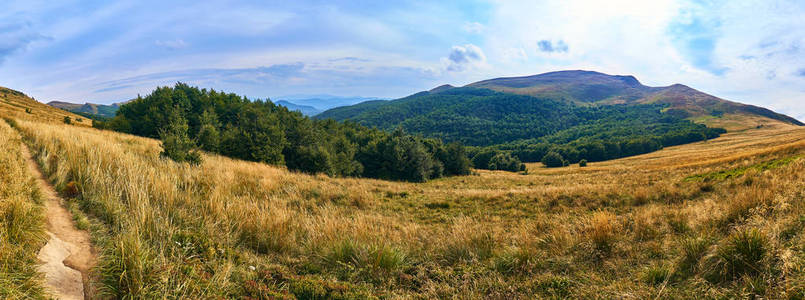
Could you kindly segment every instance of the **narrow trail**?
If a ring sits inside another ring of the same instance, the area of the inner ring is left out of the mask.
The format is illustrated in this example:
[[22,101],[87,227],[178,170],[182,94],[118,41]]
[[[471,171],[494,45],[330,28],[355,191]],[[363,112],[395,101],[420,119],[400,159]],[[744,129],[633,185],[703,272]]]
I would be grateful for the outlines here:
[[27,160],[30,172],[36,178],[45,200],[47,227],[47,233],[50,237],[47,243],[38,253],[38,258],[44,263],[37,269],[45,275],[45,290],[56,299],[91,299],[93,294],[89,284],[89,276],[90,271],[97,261],[97,255],[91,244],[89,235],[86,231],[78,230],[73,222],[71,213],[61,205],[64,200],[58,195],[52,185],[47,182],[27,147],[23,144],[22,151]]

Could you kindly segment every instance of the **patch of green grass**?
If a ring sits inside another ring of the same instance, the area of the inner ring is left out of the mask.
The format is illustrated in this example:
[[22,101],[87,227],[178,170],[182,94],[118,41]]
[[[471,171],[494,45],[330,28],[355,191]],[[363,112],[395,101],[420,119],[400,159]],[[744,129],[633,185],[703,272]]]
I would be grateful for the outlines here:
[[744,175],[747,171],[752,170],[763,171],[775,169],[785,166],[802,157],[804,155],[795,155],[797,156],[786,157],[760,163],[754,165],[725,170],[706,173],[689,176],[684,179],[684,181],[706,181],[725,180],[731,178],[735,178]]
[[646,269],[643,274],[643,279],[647,284],[654,285],[658,285],[670,282],[674,273],[671,267],[664,265],[660,265],[656,266],[652,266]]

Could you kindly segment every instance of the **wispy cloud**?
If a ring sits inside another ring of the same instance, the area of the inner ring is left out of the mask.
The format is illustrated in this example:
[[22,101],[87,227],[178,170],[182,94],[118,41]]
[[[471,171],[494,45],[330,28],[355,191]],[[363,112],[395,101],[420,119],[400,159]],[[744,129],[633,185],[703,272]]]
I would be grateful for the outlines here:
[[302,0],[290,2],[237,0],[229,1],[138,1],[10,0],[0,3],[0,73],[4,84],[27,92],[38,98],[106,103],[149,92],[156,86],[182,81],[206,87],[259,96],[320,93],[394,98],[448,83],[458,85],[499,76],[527,75],[564,69],[590,69],[608,73],[635,75],[650,86],[682,83],[727,99],[767,106],[795,116],[805,111],[805,65],[801,65],[805,49],[805,3],[797,0],[746,1],[714,0],[705,2],[690,0],[613,0],[411,1],[371,2]]
[[9,56],[17,52],[26,50],[31,43],[40,40],[48,40],[49,38],[34,31],[29,22],[4,22],[0,21],[0,64]]
[[462,71],[470,66],[486,62],[486,57],[480,48],[471,44],[461,46],[453,46],[447,58],[449,62],[447,69],[449,71]]
[[183,40],[181,39],[175,39],[173,40],[157,40],[155,41],[155,45],[161,47],[171,50],[175,50],[185,48],[189,45]]

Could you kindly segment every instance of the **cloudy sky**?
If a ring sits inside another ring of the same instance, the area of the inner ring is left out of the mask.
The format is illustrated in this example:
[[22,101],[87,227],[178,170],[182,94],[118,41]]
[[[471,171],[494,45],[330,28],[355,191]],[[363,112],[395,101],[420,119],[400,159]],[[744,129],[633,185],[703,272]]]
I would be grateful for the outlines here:
[[179,81],[260,98],[307,94],[396,98],[444,84],[460,85],[493,77],[527,75],[566,69],[593,70],[611,74],[634,75],[646,85],[659,86],[682,83],[726,99],[765,106],[805,121],[805,0],[630,1],[620,0],[600,1],[552,0],[538,1],[260,1],[256,0],[212,1],[137,1],[5,0],[0,3],[0,85],[18,89],[42,101],[58,100],[80,102],[110,103],[149,93],[154,87]]

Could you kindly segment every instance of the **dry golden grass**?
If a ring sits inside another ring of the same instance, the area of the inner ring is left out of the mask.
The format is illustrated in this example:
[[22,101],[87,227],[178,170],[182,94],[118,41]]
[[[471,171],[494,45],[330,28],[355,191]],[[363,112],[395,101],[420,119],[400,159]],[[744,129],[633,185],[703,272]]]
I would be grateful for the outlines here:
[[36,255],[38,251],[45,243],[44,223],[42,201],[41,196],[34,178],[29,174],[26,163],[21,151],[21,140],[19,134],[5,122],[0,119],[0,298],[7,299],[30,299],[43,297],[42,283],[43,278],[36,270],[37,259]]
[[32,120],[41,122],[58,123],[64,123],[64,117],[70,117],[73,125],[91,127],[92,125],[92,120],[70,112],[56,108],[50,106],[39,102],[17,91],[2,87],[0,87],[0,116],[8,118],[14,118]]
[[[758,165],[771,160],[796,157],[805,153],[805,129],[784,126],[772,126],[728,134],[716,140],[675,147],[636,157],[591,164],[587,168],[569,167],[549,170],[531,163],[528,175],[478,170],[478,175],[438,179],[423,184],[297,174],[275,167],[206,154],[200,167],[178,164],[159,157],[159,144],[155,140],[73,126],[20,121],[20,128],[41,164],[60,190],[72,182],[79,208],[90,218],[98,246],[105,251],[101,263],[102,289],[116,297],[202,298],[233,297],[270,298],[320,296],[324,297],[523,298],[571,297],[575,298],[746,297],[751,294],[774,298],[803,295],[805,278],[805,217],[805,159],[795,158],[777,167],[721,180],[689,180],[690,176]],[[750,266],[763,270],[750,272],[730,258],[755,252],[749,243],[761,243],[763,256]],[[740,232],[755,232],[763,238],[742,239]]]

